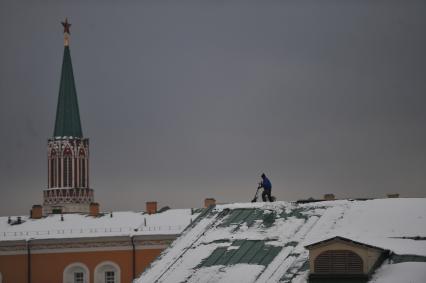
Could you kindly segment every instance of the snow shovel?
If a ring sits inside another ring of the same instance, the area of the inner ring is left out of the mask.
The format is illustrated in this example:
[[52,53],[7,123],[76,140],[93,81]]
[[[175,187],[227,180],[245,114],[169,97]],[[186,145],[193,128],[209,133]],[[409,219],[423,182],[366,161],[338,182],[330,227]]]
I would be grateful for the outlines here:
[[259,189],[261,188],[260,184],[257,189],[254,197],[251,202],[253,202],[251,203],[257,202]]
[[[257,188],[255,196],[251,202],[253,202],[251,203],[257,202],[259,189],[261,188],[261,186],[257,186],[259,187]],[[276,197],[275,196],[271,196],[271,202],[275,202],[276,201]]]

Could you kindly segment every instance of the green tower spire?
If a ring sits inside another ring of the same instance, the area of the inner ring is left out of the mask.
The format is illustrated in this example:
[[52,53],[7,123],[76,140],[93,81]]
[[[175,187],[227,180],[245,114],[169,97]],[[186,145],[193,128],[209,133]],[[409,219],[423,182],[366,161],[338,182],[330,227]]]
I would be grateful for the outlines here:
[[80,119],[78,103],[74,79],[71,58],[69,44],[69,30],[70,24],[66,21],[61,23],[64,27],[64,51],[61,77],[55,124],[54,137],[61,137],[65,136],[82,138],[83,137]]

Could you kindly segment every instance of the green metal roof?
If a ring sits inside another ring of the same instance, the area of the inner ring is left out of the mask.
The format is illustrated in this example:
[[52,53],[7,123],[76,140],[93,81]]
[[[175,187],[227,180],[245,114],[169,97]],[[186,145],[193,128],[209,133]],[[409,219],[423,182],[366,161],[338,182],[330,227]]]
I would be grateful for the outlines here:
[[[270,241],[271,239],[256,240],[242,239],[231,241],[231,247],[217,247],[204,261],[200,263],[199,267],[208,267],[218,265],[234,265],[240,263],[254,264],[267,266],[283,248],[279,246],[268,245],[266,242]],[[222,228],[232,228],[233,233],[234,232],[238,231],[242,225],[249,227],[253,226],[256,222],[266,228],[271,227],[275,220],[275,218],[281,216],[274,213],[265,213],[264,210],[256,208],[238,208],[222,212],[223,220],[218,226]]]
[[273,246],[269,245],[265,245],[264,241],[258,240],[237,240],[232,243],[233,247],[237,246],[238,248],[229,249],[226,247],[220,247],[214,250],[212,254],[204,261],[201,263],[200,267],[207,267],[217,265],[232,265],[240,263],[256,264],[265,266],[269,264],[281,250],[282,247]]
[[[312,222],[309,218],[325,211],[322,207],[301,206],[284,203],[266,203],[262,205],[252,203],[245,205],[228,205],[206,208],[188,227],[170,249],[175,251],[171,253],[164,252],[159,261],[164,260],[167,264],[158,267],[150,267],[157,270],[145,278],[147,282],[155,282],[170,279],[174,282],[202,282],[204,274],[215,271],[219,274],[211,282],[227,281],[227,273],[232,274],[235,267],[253,268],[255,274],[252,282],[265,282],[272,278],[278,282],[290,283],[293,279],[304,273],[308,267],[308,261],[307,254],[303,247],[303,238]],[[187,272],[184,278],[174,272],[183,269]],[[316,221],[320,217],[311,219]]]
[[69,46],[65,46],[64,51],[61,77],[58,101],[57,107],[56,118],[54,133],[54,137],[61,137],[65,136],[78,137],[83,137],[80,119],[78,103],[74,79],[71,58]]

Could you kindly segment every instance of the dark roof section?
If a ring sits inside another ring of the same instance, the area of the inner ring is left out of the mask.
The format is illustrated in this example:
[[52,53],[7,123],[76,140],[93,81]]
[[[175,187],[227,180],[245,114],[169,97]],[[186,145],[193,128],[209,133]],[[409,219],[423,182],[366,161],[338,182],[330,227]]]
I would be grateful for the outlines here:
[[208,267],[216,265],[232,265],[240,263],[246,263],[251,264],[262,265],[266,266],[274,259],[277,254],[281,251],[282,247],[266,245],[264,241],[258,240],[237,240],[232,243],[232,246],[237,246],[237,249],[230,249],[230,250],[226,247],[220,247],[214,250],[212,254],[201,263],[199,267]]
[[383,251],[388,251],[388,250],[378,247],[355,241],[344,237],[338,236],[337,236],[321,241],[308,245],[305,246],[305,248],[309,249],[309,248],[335,240],[340,240],[348,242],[367,247],[372,248]]
[[59,93],[56,116],[55,128],[54,131],[54,137],[76,137],[81,138],[83,137],[80,119],[78,103],[74,79],[71,58],[69,46],[65,46],[64,51],[62,69]]

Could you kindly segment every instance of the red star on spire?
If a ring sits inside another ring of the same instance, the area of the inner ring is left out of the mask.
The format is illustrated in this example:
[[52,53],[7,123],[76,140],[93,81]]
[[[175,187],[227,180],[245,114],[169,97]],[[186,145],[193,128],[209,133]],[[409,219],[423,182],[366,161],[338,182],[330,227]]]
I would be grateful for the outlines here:
[[64,28],[64,33],[66,33],[70,34],[70,30],[69,29],[71,25],[70,22],[69,24],[66,17],[65,22],[61,22]]

